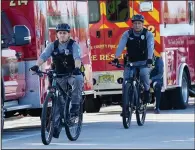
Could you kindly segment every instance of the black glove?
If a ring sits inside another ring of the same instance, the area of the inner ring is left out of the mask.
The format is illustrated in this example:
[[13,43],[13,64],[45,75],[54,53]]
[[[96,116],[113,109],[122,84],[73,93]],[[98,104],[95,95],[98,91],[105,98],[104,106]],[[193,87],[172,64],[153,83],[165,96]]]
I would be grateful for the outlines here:
[[28,70],[31,70],[35,72],[38,72],[39,68],[39,66],[35,65]]
[[79,68],[75,68],[73,71],[73,75],[81,75],[81,70]]
[[153,63],[153,60],[151,59],[147,59],[147,62],[146,63],[149,68],[151,68]]
[[116,59],[112,60],[113,63],[117,65],[119,64],[119,62],[118,58],[114,58]]

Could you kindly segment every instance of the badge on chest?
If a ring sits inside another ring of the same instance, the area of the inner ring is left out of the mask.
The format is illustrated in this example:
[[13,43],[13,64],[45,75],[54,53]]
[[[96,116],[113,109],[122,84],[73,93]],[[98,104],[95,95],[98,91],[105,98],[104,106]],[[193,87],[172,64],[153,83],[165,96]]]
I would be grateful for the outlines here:
[[65,55],[69,55],[70,53],[71,52],[67,49],[65,49]]

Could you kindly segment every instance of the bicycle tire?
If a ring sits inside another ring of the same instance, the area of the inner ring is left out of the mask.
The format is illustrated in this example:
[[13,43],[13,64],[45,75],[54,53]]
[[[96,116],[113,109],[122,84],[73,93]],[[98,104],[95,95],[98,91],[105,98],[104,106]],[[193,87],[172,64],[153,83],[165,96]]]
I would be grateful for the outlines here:
[[[140,101],[139,103],[140,98],[140,97],[138,97],[139,99],[137,100],[136,107],[136,113],[135,111],[136,115],[136,118],[138,126],[143,126],[145,122],[146,115],[147,105],[145,105],[143,106],[143,110],[140,110]],[[134,94],[138,94],[138,91],[136,87],[136,93]],[[141,105],[143,105],[143,101],[141,99]],[[141,113],[141,118],[140,116]]]
[[72,119],[70,116],[70,111],[71,99],[69,96],[66,100],[65,108],[64,113],[65,129],[66,134],[69,140],[72,141],[76,141],[78,138],[81,132],[83,117],[83,102],[80,103],[80,109],[77,119],[78,117],[78,124],[76,128],[76,133],[74,136],[71,132],[71,129],[70,128],[74,126],[77,123],[72,123],[72,120],[74,120],[74,116]]
[[[55,110],[56,105],[55,104],[55,100],[50,92],[46,97],[43,105],[41,117],[41,135],[42,143],[45,145],[49,145],[52,139],[54,130],[54,120],[55,122],[54,118],[55,119],[54,115],[53,110]],[[51,120],[48,133],[48,135],[46,138],[46,131],[48,128],[48,121],[47,123],[48,119],[47,121],[48,117],[48,113],[49,114],[51,118],[50,118]],[[48,106],[49,100],[50,99],[52,99],[52,107],[49,108]],[[51,111],[48,111],[49,110]]]
[[[131,85],[128,81],[125,85],[124,89],[123,100],[123,105],[122,109],[123,113],[122,120],[123,118],[123,125],[125,129],[128,129],[130,127],[131,123],[132,114],[133,110],[132,107],[133,109],[132,104],[132,94],[130,94],[131,86]],[[129,109],[125,109],[128,107]],[[128,112],[126,111],[128,110]]]

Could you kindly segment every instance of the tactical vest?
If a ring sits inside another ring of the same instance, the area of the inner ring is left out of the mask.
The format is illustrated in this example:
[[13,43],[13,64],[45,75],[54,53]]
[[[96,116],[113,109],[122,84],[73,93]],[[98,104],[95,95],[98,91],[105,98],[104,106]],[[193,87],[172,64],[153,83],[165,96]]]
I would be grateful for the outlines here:
[[147,29],[144,28],[141,35],[137,37],[133,34],[133,29],[131,29],[128,31],[129,35],[129,37],[126,45],[128,54],[128,58],[130,62],[142,61],[147,60],[148,56],[147,42],[146,37]]
[[54,49],[51,55],[52,55],[53,64],[52,65],[52,69],[55,69],[57,73],[63,73],[61,74],[71,72],[75,69],[75,65],[73,55],[73,44],[75,41],[71,39],[70,39],[68,43],[67,47],[64,51],[63,53],[60,53],[58,46],[59,45],[59,41],[57,39],[54,43]]

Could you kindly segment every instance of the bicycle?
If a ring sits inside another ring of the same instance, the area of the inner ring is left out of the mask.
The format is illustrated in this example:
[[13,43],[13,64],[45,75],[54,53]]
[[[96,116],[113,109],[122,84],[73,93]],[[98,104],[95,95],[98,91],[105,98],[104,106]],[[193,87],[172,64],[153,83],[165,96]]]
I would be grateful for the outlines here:
[[[133,77],[125,81],[123,97],[122,111],[122,115],[123,125],[125,129],[128,129],[130,127],[132,116],[133,111],[136,115],[137,124],[140,126],[141,126],[144,124],[146,116],[147,104],[144,104],[143,99],[143,95],[144,87],[142,82],[140,82],[140,75],[139,77],[140,68],[147,66],[145,65],[137,66],[133,66],[133,64],[131,63],[127,65],[126,66],[133,70]],[[117,68],[125,67],[125,66],[125,65],[119,64],[117,65],[112,62],[109,62],[109,64],[111,64],[114,66],[119,67]],[[139,115],[141,114],[142,116]]]
[[[69,78],[72,74],[71,73],[63,74],[58,74],[53,70],[49,70],[46,72],[39,71],[35,73],[41,77],[43,76],[43,74],[47,75],[49,79],[53,79],[52,80],[51,86],[48,87],[47,94],[45,100],[43,104],[41,119],[41,138],[44,145],[49,145],[52,139],[54,131],[54,127],[55,111],[57,104],[59,101],[59,97],[61,93],[65,100],[65,106],[63,111],[61,107],[58,108],[60,109],[61,123],[65,127],[65,131],[67,136],[70,141],[74,141],[77,140],[81,132],[83,117],[83,107],[84,99],[83,97],[80,103],[80,110],[78,114],[74,115],[70,113],[71,99],[71,86],[70,86],[67,81],[66,87],[66,91],[64,92],[63,90],[58,83],[57,84],[56,78],[61,77]],[[76,125],[76,132],[74,136],[71,131],[71,127],[75,126]]]

